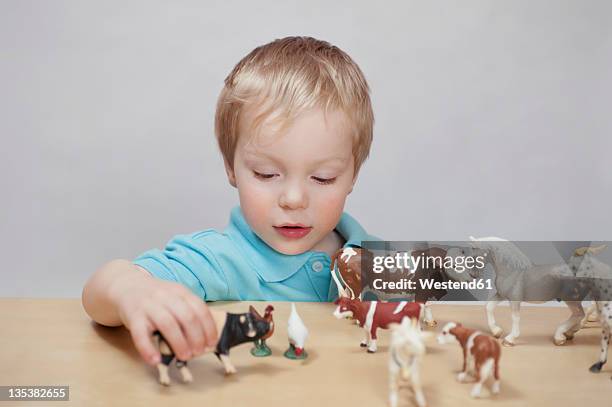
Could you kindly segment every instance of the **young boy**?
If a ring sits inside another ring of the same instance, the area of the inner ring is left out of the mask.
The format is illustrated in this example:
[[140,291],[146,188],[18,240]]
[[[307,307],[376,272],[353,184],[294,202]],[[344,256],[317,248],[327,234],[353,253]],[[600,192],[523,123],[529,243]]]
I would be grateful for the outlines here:
[[149,364],[157,364],[161,357],[151,343],[151,335],[156,329],[162,333],[180,359],[185,360],[213,348],[218,338],[214,323],[204,300],[259,300],[330,301],[338,294],[329,272],[331,254],[343,247],[361,245],[361,240],[373,240],[355,220],[343,211],[346,198],[354,186],[360,167],[368,155],[372,139],[373,117],[367,82],[359,68],[346,53],[326,42],[306,37],[287,37],[257,48],[241,60],[226,79],[218,101],[215,123],[216,134],[230,184],[238,189],[240,205],[232,210],[228,227],[223,233],[211,229],[188,235],[179,235],[172,239],[164,250],[149,250],[134,261],[114,260],[101,267],[89,280],[83,290],[83,305],[88,314],[98,323],[110,326],[126,325],[139,352]]

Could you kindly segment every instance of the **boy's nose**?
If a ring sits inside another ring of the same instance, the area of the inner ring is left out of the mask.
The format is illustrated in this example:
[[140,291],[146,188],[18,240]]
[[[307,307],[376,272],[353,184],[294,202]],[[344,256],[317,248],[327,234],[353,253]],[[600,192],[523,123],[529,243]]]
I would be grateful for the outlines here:
[[286,186],[281,194],[279,198],[279,204],[282,208],[291,209],[305,209],[308,205],[308,199],[307,194],[303,186],[296,183],[293,183]]

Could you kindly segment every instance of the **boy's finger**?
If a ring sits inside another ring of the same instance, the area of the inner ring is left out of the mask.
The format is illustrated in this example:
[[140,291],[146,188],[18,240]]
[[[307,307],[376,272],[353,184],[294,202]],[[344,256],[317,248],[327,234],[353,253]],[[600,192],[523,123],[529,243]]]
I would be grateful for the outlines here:
[[153,344],[151,340],[151,330],[146,320],[141,320],[143,321],[134,322],[130,328],[130,334],[137,350],[143,359],[150,365],[155,365],[160,362],[161,359],[158,351]]
[[191,351],[192,356],[203,352],[205,344],[205,338],[202,325],[195,311],[183,297],[178,297],[168,305],[170,311],[178,322],[182,330],[185,335]]
[[187,296],[186,301],[191,305],[199,319],[200,323],[203,328],[205,337],[205,344],[206,348],[215,348],[218,341],[218,334],[215,321],[207,305],[201,299],[194,295]]
[[165,340],[170,346],[176,357],[182,360],[187,360],[191,358],[192,354],[188,343],[179,324],[176,320],[172,313],[164,308],[160,307],[155,309],[154,313],[150,316],[155,326],[162,334]]

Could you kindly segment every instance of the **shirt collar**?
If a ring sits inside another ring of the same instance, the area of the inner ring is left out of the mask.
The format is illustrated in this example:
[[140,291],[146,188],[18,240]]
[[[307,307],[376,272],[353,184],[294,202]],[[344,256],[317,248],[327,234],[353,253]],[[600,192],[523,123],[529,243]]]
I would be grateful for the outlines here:
[[[296,255],[287,255],[278,252],[268,245],[254,233],[246,221],[241,210],[240,206],[236,206],[231,211],[229,224],[224,232],[238,245],[247,260],[263,280],[267,282],[277,282],[285,280],[300,270],[315,252],[311,251]],[[336,227],[337,232],[346,240],[344,247],[360,247],[362,241],[373,240],[355,219],[344,211]]]

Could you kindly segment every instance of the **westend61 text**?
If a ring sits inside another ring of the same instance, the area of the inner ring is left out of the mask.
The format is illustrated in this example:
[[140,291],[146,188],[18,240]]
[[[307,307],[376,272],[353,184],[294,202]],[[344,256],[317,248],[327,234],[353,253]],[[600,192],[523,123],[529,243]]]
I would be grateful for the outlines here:
[[433,289],[438,290],[481,290],[483,289],[492,290],[492,283],[490,279],[479,279],[468,281],[435,281],[431,279],[421,279],[417,281],[406,279],[402,279],[398,281],[385,281],[381,278],[373,280],[373,288],[377,290],[393,290],[410,291],[418,289],[425,290],[429,290]]

